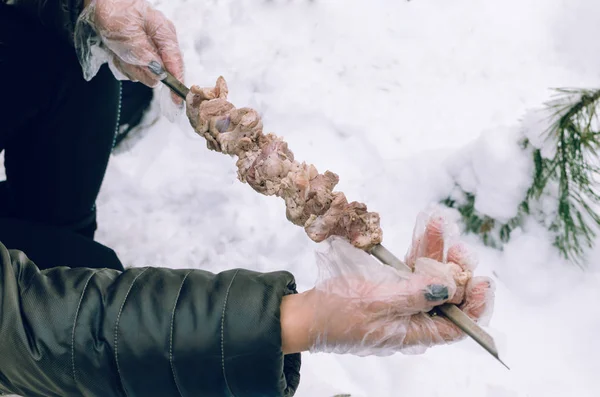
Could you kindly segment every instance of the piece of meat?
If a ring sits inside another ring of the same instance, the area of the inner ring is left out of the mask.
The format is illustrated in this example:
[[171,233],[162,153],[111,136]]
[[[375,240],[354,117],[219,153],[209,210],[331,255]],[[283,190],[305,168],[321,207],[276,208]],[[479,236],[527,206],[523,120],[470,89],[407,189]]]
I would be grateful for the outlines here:
[[356,202],[348,203],[343,193],[334,193],[334,199],[328,211],[324,214],[320,216],[316,216],[312,215],[305,225],[305,229],[310,238],[317,242],[322,241],[333,235],[344,236],[356,247],[368,251],[375,245],[381,243],[382,239],[382,232],[379,226],[379,214],[368,212],[365,204]]
[[333,200],[333,195],[332,191],[339,181],[338,175],[330,171],[326,171],[325,174],[318,174],[310,180],[310,190],[308,194],[308,199],[306,202],[303,215],[308,219],[312,214],[317,215],[322,215],[328,210]]
[[310,181],[319,174],[314,166],[304,163],[300,164],[296,162],[292,169],[282,181],[282,196],[286,203],[286,218],[296,225],[303,226],[308,218],[304,216],[304,212],[310,189]]
[[186,99],[187,106],[186,113],[194,130],[207,140],[207,146],[210,150],[221,151],[220,146],[216,139],[219,133],[217,126],[222,125],[223,121],[227,119],[229,114],[235,107],[227,101],[228,89],[225,81],[222,77],[218,77],[215,88],[202,88],[195,86],[191,87]]
[[333,231],[342,215],[343,210],[348,203],[344,193],[337,192],[333,194],[333,199],[330,208],[322,215],[318,216],[314,214],[310,216],[305,225],[305,230],[309,237],[314,241],[319,242],[323,241],[333,234]]
[[246,182],[255,190],[260,193],[267,195],[279,195],[280,192],[282,179],[286,177],[291,170],[294,160],[293,154],[288,150],[287,143],[278,138],[263,146],[261,151],[248,171],[246,175]]
[[238,168],[238,179],[243,182],[247,184],[247,177],[248,173],[262,152],[262,148],[269,144],[278,138],[272,134],[262,135],[264,134],[259,134],[252,142],[251,148],[239,154],[236,164]]
[[219,133],[216,138],[219,143],[223,153],[233,155],[240,155],[245,152],[251,150],[256,144],[256,139],[262,132],[263,126],[259,115],[255,110],[247,108],[233,109],[228,116],[215,122]]
[[312,215],[316,216],[323,215],[330,207],[333,200],[333,189],[337,184],[339,180],[338,175],[326,170],[325,174],[319,174],[316,168],[312,165],[308,165],[302,163],[301,167],[295,171],[292,171],[282,182],[284,192],[285,190],[286,212],[286,216],[291,222],[300,226],[304,226],[307,221]]
[[206,138],[209,149],[237,156],[238,178],[249,185],[258,192],[265,195],[275,195],[284,199],[286,206],[286,217],[295,224],[304,227],[309,237],[315,241],[320,242],[332,235],[338,235],[346,238],[355,246],[368,251],[382,240],[382,232],[379,225],[379,214],[367,211],[366,205],[356,202],[348,203],[343,193],[332,191],[339,181],[338,176],[330,171],[320,174],[313,165],[298,162],[286,142],[273,134],[263,134],[262,120],[255,110],[248,108],[237,109],[227,100],[228,88],[224,79],[220,76],[214,88],[192,87],[186,99],[187,108],[186,112],[192,126],[196,132]]

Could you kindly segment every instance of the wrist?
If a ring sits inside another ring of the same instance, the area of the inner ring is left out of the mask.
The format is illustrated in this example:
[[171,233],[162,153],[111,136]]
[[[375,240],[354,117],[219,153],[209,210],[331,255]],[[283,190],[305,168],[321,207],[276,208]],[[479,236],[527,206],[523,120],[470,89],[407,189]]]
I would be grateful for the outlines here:
[[310,346],[310,331],[313,319],[313,308],[310,303],[309,294],[305,293],[289,295],[282,298],[280,316],[281,320],[282,340],[282,349],[284,355],[303,352],[309,350]]

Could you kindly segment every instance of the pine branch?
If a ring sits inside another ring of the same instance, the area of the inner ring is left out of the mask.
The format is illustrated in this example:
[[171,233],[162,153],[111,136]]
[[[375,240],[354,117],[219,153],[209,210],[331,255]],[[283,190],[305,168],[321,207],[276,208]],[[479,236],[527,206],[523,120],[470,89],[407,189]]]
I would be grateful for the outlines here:
[[459,199],[449,197],[441,202],[448,207],[457,209],[461,215],[467,232],[479,235],[485,245],[501,250],[504,244],[509,241],[512,232],[516,227],[521,226],[523,215],[529,213],[529,208],[526,202],[521,203],[517,216],[504,223],[486,215],[479,213],[475,208],[475,196],[471,193],[462,191],[458,185],[457,187],[463,196]]
[[[532,150],[534,171],[532,184],[518,210],[518,215],[504,223],[475,211],[475,195],[461,190],[462,198],[446,198],[443,203],[449,207],[457,209],[462,215],[467,231],[480,235],[485,244],[499,248],[509,240],[511,232],[523,222],[525,216],[531,215],[530,210],[542,197],[550,194],[550,185],[557,187],[556,208],[552,214],[542,214],[537,221],[548,224],[548,228],[555,236],[554,244],[565,258],[581,266],[586,250],[592,247],[600,227],[600,216],[596,212],[600,207],[600,119],[599,115],[600,99],[600,90],[566,89],[557,89],[555,99],[545,105],[553,112],[551,117],[554,121],[544,133],[545,144],[557,148],[550,158],[544,158],[540,147]],[[531,147],[529,140],[523,139],[520,146],[525,150]]]
[[600,224],[600,218],[593,208],[600,208],[600,197],[596,180],[599,171],[597,151],[600,146],[599,132],[594,130],[600,127],[597,109],[600,98],[600,90],[591,91],[587,90],[557,89],[558,98],[548,103],[548,108],[554,111],[554,115],[557,119],[545,133],[547,142],[556,146],[556,151],[553,158],[543,159],[539,148],[534,151],[535,172],[532,187],[528,193],[527,200],[538,199],[544,192],[549,181],[558,182],[557,211],[548,229],[555,233],[555,245],[566,258],[577,264],[581,265],[586,248],[591,248]]

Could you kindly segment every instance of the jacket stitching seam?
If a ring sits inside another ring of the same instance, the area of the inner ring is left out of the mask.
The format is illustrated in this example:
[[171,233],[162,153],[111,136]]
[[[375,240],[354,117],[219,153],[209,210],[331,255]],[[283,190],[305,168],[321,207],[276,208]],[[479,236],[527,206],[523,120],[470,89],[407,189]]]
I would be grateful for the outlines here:
[[225,297],[222,311],[221,326],[221,344],[222,366],[222,370],[226,386],[230,394],[235,397],[235,396],[230,387],[227,380],[225,366],[224,340],[224,322],[226,307],[228,300],[229,293],[234,280],[240,270],[236,270],[233,276],[227,289]]
[[173,356],[173,344],[174,324],[174,320],[176,308],[179,300],[182,289],[186,280],[189,275],[193,270],[189,270],[185,275],[182,281],[176,297],[175,302],[172,313],[170,332],[169,360],[172,371],[174,381],[177,389],[180,396],[183,397],[183,394],[180,387],[176,373],[174,365]]
[[89,284],[91,280],[99,270],[95,270],[90,276],[86,282],[79,300],[74,319],[72,331],[71,346],[72,370],[73,374],[73,378],[75,386],[77,386],[76,370],[75,361],[75,350],[74,348],[75,330],[82,302],[86,291]]
[[129,288],[122,303],[117,316],[115,327],[114,337],[115,353],[115,359],[117,371],[120,380],[124,391],[125,395],[128,396],[127,390],[122,376],[119,364],[118,357],[118,330],[120,318],[126,301],[134,285],[138,278],[148,270],[148,268],[146,268],[136,276],[129,287]]

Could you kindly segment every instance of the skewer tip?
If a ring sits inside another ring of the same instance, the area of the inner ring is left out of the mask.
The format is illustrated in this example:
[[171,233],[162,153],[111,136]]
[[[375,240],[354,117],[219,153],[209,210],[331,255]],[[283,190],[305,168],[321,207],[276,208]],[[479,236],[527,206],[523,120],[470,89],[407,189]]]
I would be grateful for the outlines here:
[[496,359],[504,366],[509,370],[510,370],[510,369],[507,364],[502,361],[499,357],[500,356],[496,356]]

